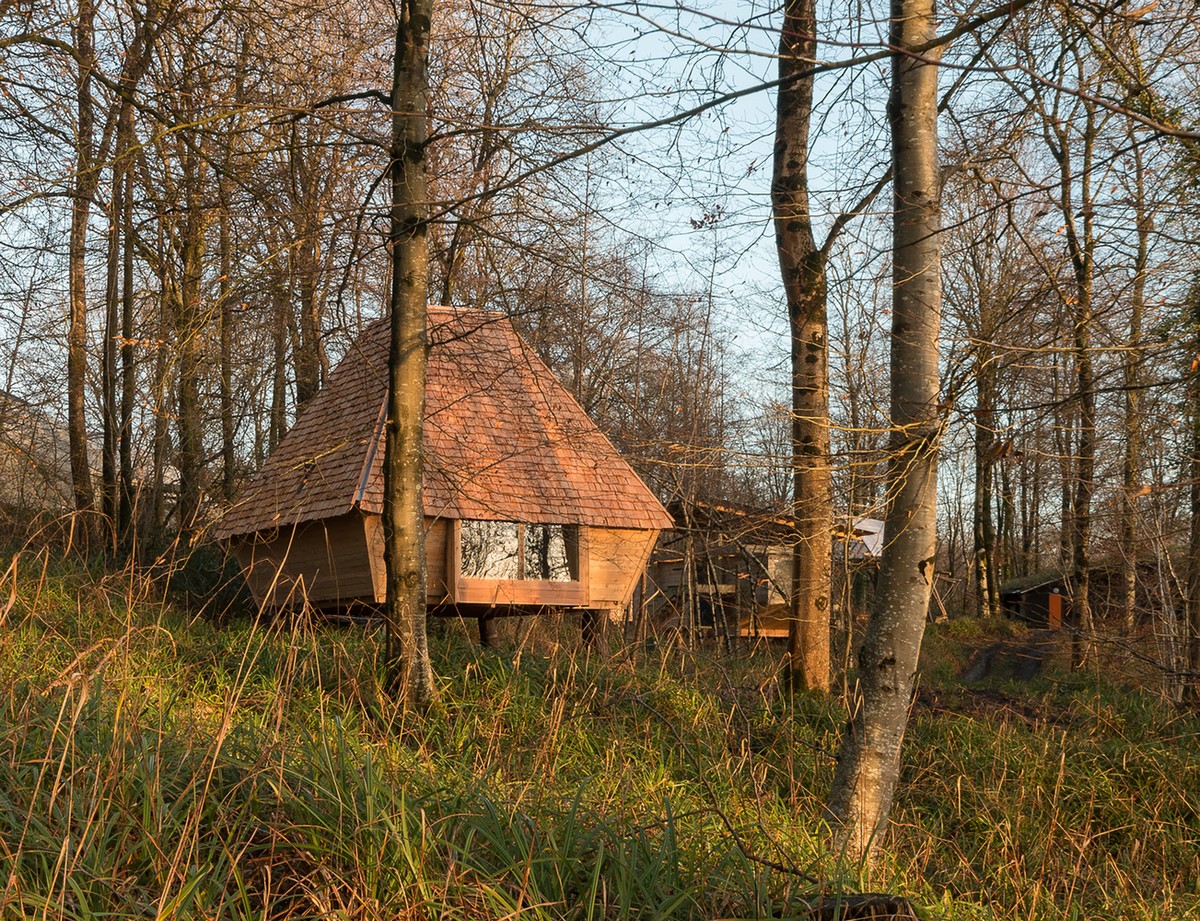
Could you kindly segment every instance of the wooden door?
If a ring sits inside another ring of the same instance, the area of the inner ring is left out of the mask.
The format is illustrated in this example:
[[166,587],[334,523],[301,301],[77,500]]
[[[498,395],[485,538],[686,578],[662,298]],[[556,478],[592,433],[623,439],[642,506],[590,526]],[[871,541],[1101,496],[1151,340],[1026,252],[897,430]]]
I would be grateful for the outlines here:
[[1049,604],[1048,608],[1049,612],[1048,623],[1049,629],[1054,630],[1061,629],[1062,624],[1063,604],[1063,596],[1058,593],[1051,593],[1049,596]]

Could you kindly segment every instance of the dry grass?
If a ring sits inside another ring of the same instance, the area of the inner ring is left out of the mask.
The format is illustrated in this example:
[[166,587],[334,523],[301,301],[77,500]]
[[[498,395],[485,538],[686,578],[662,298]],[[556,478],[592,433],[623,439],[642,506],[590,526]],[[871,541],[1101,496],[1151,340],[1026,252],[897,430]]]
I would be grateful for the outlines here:
[[948,676],[970,636],[934,635],[932,681],[916,710],[890,854],[868,877],[823,853],[820,802],[830,778],[841,716],[837,701],[785,700],[774,693],[768,657],[733,662],[669,651],[589,656],[562,643],[480,651],[457,629],[434,638],[442,706],[430,716],[405,715],[380,689],[379,646],[370,630],[236,618],[221,628],[167,590],[166,576],[106,570],[26,548],[0,581],[0,699],[5,709],[0,737],[0,900],[3,917],[451,918],[802,917],[813,889],[883,889],[910,895],[930,918],[1186,918],[1200,908],[1196,795],[1200,780],[1195,721],[1147,695],[1081,676],[967,692]]

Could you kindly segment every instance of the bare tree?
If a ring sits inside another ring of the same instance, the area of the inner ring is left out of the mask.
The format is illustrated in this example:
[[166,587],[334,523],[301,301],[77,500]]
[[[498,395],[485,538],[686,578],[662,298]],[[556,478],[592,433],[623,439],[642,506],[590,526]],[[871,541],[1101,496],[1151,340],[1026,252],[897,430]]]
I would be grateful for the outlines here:
[[830,633],[832,508],[829,423],[828,324],[826,308],[826,250],[817,247],[813,233],[808,184],[808,153],[816,48],[816,0],[789,0],[784,9],[779,48],[780,78],[789,80],[779,90],[772,195],[776,241],[788,310],[791,355],[793,516],[795,521],[789,631],[789,673],[798,686],[827,692],[830,678]]
[[389,677],[409,706],[426,707],[434,700],[436,690],[429,655],[426,630],[426,574],[422,488],[423,470],[422,433],[424,420],[429,276],[427,229],[429,205],[425,167],[426,117],[428,98],[428,48],[433,0],[404,0],[398,8],[392,93],[391,204],[389,241],[392,263],[390,311],[391,335],[384,471],[384,527],[386,578],[387,650]]
[[901,749],[935,568],[937,456],[940,432],[938,348],[941,294],[940,263],[940,185],[937,130],[938,110],[937,80],[940,51],[929,46],[937,34],[933,0],[893,0],[890,30],[892,88],[888,111],[892,131],[893,193],[893,306],[891,360],[891,437],[887,492],[886,535],[878,593],[858,660],[858,698],[842,744],[827,806],[837,845],[852,857],[867,857],[885,827],[899,773]]
[[67,394],[71,468],[76,508],[86,512],[93,507],[94,495],[89,454],[86,409],[87,359],[87,320],[88,308],[86,260],[87,241],[91,209],[100,177],[98,160],[102,159],[96,145],[95,128],[96,115],[93,97],[94,74],[98,66],[95,51],[95,7],[92,0],[79,0],[75,25],[75,45],[77,68],[76,100],[77,104],[75,180],[72,195],[71,231],[68,253],[70,293],[70,312],[67,359]]

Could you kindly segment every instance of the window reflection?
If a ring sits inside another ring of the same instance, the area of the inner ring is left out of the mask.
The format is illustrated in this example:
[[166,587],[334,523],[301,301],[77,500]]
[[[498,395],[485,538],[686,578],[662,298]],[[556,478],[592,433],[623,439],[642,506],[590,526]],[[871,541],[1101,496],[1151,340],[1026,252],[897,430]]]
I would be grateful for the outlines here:
[[463,520],[461,524],[461,573],[465,577],[496,580],[520,578],[520,547],[517,523],[475,520]]
[[567,527],[561,525],[525,525],[524,558],[524,578],[553,581],[569,581],[573,579],[571,556],[568,551]]
[[514,580],[518,579],[565,582],[578,580],[578,527],[573,525],[527,524],[512,522],[463,519],[460,523],[460,572],[463,577],[493,580]]

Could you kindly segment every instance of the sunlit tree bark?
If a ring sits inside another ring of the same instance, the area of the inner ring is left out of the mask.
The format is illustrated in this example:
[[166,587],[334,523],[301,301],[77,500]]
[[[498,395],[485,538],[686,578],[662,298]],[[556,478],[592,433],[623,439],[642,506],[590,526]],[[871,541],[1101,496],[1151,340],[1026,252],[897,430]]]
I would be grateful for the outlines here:
[[858,688],[827,806],[836,845],[851,857],[864,859],[885,829],[899,772],[901,749],[934,574],[936,551],[936,492],[939,415],[938,343],[941,297],[940,260],[940,187],[937,128],[938,51],[911,52],[936,37],[934,0],[893,0],[890,32],[892,77],[889,119],[892,128],[893,196],[893,313],[891,343],[891,434],[884,550],[878,592],[858,661]]
[[76,510],[87,511],[93,507],[94,497],[89,454],[86,411],[87,363],[87,318],[88,306],[86,252],[90,213],[100,176],[95,137],[95,108],[93,98],[94,72],[97,66],[94,44],[95,7],[91,0],[79,0],[75,29],[75,41],[78,71],[76,90],[76,150],[68,260],[70,315],[69,319],[66,381],[70,464]]
[[428,48],[433,0],[404,0],[398,8],[392,95],[392,118],[390,247],[392,259],[390,318],[391,338],[388,367],[389,386],[384,469],[384,529],[387,601],[387,651],[390,679],[408,705],[425,708],[434,700],[435,688],[426,635],[426,577],[422,483],[423,470],[422,431],[425,401],[429,259],[427,243],[428,196],[425,166]]
[[788,643],[790,672],[794,685],[824,692],[829,689],[832,514],[829,419],[828,346],[825,252],[817,247],[812,227],[808,181],[808,148],[813,96],[813,65],[816,52],[816,0],[790,0],[785,6],[779,46],[780,79],[793,78],[779,90],[772,193],[776,240],[789,318],[792,385],[792,478],[795,533],[792,561],[791,608]]

